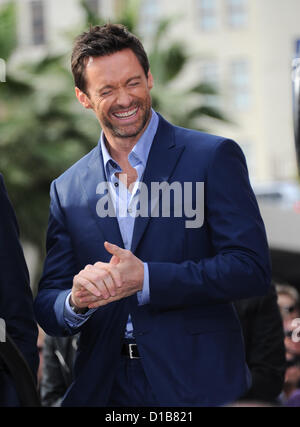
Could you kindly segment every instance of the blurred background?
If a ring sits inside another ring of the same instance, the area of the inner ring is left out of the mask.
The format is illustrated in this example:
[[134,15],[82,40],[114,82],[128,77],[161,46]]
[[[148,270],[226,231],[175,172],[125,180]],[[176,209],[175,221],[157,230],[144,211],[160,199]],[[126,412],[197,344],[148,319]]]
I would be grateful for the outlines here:
[[154,108],[175,124],[198,129],[232,138],[238,142],[246,156],[251,180],[266,226],[272,259],[274,280],[278,283],[288,283],[300,289],[300,207],[298,125],[299,108],[297,77],[298,56],[300,56],[300,0],[157,0],[0,0],[0,171],[3,175],[18,218],[25,255],[29,265],[34,294],[45,254],[45,238],[48,218],[50,182],[96,145],[100,134],[99,125],[91,112],[83,109],[76,100],[70,66],[70,58],[73,39],[92,24],[108,22],[123,23],[142,40],[149,55],[155,86],[152,93]]

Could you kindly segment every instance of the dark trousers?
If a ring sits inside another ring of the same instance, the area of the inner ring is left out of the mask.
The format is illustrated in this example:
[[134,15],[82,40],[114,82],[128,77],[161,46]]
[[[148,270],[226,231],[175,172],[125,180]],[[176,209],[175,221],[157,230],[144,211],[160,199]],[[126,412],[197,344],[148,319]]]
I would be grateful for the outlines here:
[[121,356],[121,357],[112,389],[110,398],[107,406],[124,407],[128,407],[132,406],[137,407],[157,407],[159,405],[152,391],[149,383],[147,379],[140,359],[131,359],[126,356]]

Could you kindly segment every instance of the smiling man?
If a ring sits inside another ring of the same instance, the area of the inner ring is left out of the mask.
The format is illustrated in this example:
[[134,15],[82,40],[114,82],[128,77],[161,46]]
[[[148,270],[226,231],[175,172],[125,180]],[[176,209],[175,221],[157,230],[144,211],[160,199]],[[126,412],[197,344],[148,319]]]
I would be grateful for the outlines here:
[[[134,145],[149,122],[151,115],[151,99],[149,91],[153,86],[153,79],[150,72],[143,69],[136,56],[132,50],[127,48],[121,51],[116,54],[103,57],[89,58],[85,72],[87,84],[84,92],[76,86],[76,94],[80,102],[87,108],[93,108],[105,133],[111,134],[114,138],[120,138],[124,140],[130,138],[131,145]],[[100,68],[103,72],[99,73]]]
[[[141,42],[121,25],[95,26],[78,37],[73,48],[72,63],[76,95],[83,107],[93,110],[103,130],[97,146],[52,183],[50,213],[47,241],[47,257],[35,304],[37,318],[44,330],[51,335],[70,335],[81,332],[74,372],[74,380],[61,403],[67,406],[213,406],[235,401],[246,392],[252,381],[246,364],[241,328],[231,301],[266,294],[270,283],[270,266],[265,230],[249,180],[244,156],[237,144],[224,138],[177,127],[169,123],[151,108],[151,92],[153,81],[147,57]],[[187,228],[185,214],[179,215],[178,204],[194,203],[197,195],[169,201],[171,214],[168,218],[159,210],[138,216],[138,203],[144,204],[139,188],[149,188],[158,183],[166,183],[184,188],[186,183],[204,183],[204,220],[198,227]],[[110,215],[102,215],[99,202],[105,196],[111,203]],[[108,183],[108,193],[100,195],[98,190],[101,183]],[[126,215],[120,215],[120,208],[126,206]]]

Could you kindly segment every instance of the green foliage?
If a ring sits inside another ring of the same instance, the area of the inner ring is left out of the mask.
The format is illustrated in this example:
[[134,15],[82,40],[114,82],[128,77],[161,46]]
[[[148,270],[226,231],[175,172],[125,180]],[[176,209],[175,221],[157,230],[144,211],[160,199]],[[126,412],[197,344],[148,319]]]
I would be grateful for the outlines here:
[[88,3],[84,0],[80,0],[80,4],[82,9],[85,14],[85,23],[90,26],[101,25],[105,24],[105,21],[99,16],[95,15],[91,9],[89,8]]
[[16,46],[16,25],[15,2],[11,1],[3,6],[0,10],[0,57],[6,61],[10,56],[14,50]]
[[140,13],[140,0],[127,0],[126,2],[122,1],[119,14],[118,15],[115,22],[126,26],[130,32],[134,32],[138,36],[137,31],[139,23]]
[[[81,157],[94,147],[99,135],[99,127],[92,114],[85,111],[78,103],[75,97],[73,80],[70,72],[65,65],[65,56],[58,56],[47,55],[39,61],[27,64],[17,69],[10,67],[5,83],[0,83],[0,171],[4,176],[7,187],[17,214],[23,239],[32,242],[38,249],[43,259],[49,206],[49,190],[51,181],[57,177]],[[9,25],[14,21],[10,14],[14,13],[13,8],[9,7],[0,12],[0,22],[7,18]],[[0,48],[7,42],[8,47],[12,45],[7,38],[8,30],[4,39],[0,39]],[[15,31],[10,31],[12,38]]]

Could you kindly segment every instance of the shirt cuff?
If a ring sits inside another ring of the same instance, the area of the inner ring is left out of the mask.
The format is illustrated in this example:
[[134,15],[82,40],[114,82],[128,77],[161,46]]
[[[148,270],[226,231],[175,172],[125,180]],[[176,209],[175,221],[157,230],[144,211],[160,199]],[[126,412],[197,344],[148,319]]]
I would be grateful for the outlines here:
[[70,305],[70,302],[71,292],[70,292],[67,297],[65,301],[64,312],[64,319],[68,325],[72,328],[77,328],[79,327],[86,322],[93,313],[93,312],[97,310],[97,308],[88,310],[85,314],[78,314],[73,311]]
[[150,302],[150,298],[149,279],[149,272],[148,265],[147,263],[143,263],[144,265],[144,274],[143,289],[137,293],[138,304],[140,305],[144,305],[149,303]]

